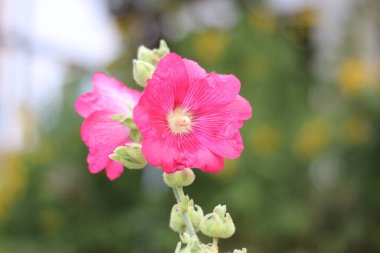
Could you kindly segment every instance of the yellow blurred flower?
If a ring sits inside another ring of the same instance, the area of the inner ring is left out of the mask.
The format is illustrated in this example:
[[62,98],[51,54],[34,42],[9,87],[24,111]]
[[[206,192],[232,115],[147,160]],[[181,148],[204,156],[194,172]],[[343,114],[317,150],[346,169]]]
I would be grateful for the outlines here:
[[370,76],[369,72],[364,62],[359,59],[348,59],[342,63],[338,70],[338,81],[341,89],[343,93],[350,95],[359,95],[363,88],[369,84],[369,80]]
[[276,18],[272,12],[266,8],[260,8],[250,13],[248,17],[249,19],[249,23],[254,29],[258,29],[265,32],[269,33],[273,33],[277,29],[277,25]]
[[8,155],[0,158],[3,163],[1,165],[2,169],[0,171],[0,220],[5,219],[10,209],[17,198],[21,194],[25,187],[26,176],[25,167],[20,158],[16,155]]
[[372,132],[372,128],[370,122],[366,119],[359,117],[351,117],[345,122],[344,127],[344,136],[346,141],[353,145],[359,145],[363,144],[370,139]]
[[318,20],[318,17],[316,9],[310,8],[305,8],[295,14],[295,21],[297,26],[306,28],[313,27],[317,24]]
[[208,63],[214,63],[220,59],[226,47],[227,43],[227,36],[225,32],[218,30],[206,30],[196,35],[193,39],[193,43],[192,47],[196,58],[203,62]]
[[275,152],[278,148],[280,143],[280,136],[278,131],[273,127],[269,125],[265,125],[265,126],[260,127],[257,129],[253,130],[252,136],[253,148],[253,152],[258,156],[262,157],[266,157],[270,155]]
[[319,119],[311,119],[313,120],[306,121],[301,127],[296,138],[294,145],[294,149],[297,156],[302,160],[308,160],[312,158],[319,153],[325,148],[327,144],[329,139],[327,125],[323,120]]

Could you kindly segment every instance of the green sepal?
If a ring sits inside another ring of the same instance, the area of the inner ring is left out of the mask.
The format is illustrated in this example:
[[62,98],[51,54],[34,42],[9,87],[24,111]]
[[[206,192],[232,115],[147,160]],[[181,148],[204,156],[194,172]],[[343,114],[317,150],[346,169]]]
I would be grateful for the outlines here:
[[118,147],[114,150],[113,154],[109,155],[109,158],[115,161],[122,163],[126,168],[133,169],[140,169],[144,168],[147,164],[147,162],[141,150],[141,144],[135,143],[130,143],[125,146],[122,146]]

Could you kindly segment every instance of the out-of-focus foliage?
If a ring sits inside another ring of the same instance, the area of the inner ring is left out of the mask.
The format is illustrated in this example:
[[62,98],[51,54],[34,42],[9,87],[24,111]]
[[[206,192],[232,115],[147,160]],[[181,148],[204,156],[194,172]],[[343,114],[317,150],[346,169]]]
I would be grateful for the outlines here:
[[[380,103],[379,89],[372,83],[365,64],[360,59],[347,53],[333,82],[323,83],[311,74],[310,65],[313,56],[308,33],[315,23],[315,16],[310,9],[291,18],[297,22],[289,22],[263,7],[248,9],[242,4],[242,18],[231,30],[205,29],[191,34],[177,42],[169,43],[172,50],[185,57],[196,60],[209,72],[234,73],[242,82],[241,94],[252,103],[254,111],[253,118],[244,125],[242,132],[245,144],[245,151],[240,159],[226,162],[225,170],[218,174],[197,173],[197,181],[187,191],[208,212],[219,203],[227,205],[237,227],[237,233],[231,238],[221,242],[221,250],[245,247],[251,252],[380,252]],[[72,105],[82,89],[82,84],[89,82],[91,73],[74,73],[73,81],[65,86],[62,106],[55,124],[38,132],[39,138],[36,146],[16,154],[2,154],[0,177],[0,253],[64,252],[98,253],[103,252],[173,252],[178,237],[168,227],[169,213],[175,198],[162,185],[159,169],[149,168],[142,171],[126,171],[120,179],[109,183],[104,174],[90,175],[86,162],[87,151],[80,139],[79,130],[82,119],[76,115]],[[149,39],[133,36],[128,20],[141,17],[143,13],[129,11],[127,7],[126,14],[118,13],[117,22],[126,36],[131,36],[132,46],[106,70],[133,86],[131,62],[138,44]]]

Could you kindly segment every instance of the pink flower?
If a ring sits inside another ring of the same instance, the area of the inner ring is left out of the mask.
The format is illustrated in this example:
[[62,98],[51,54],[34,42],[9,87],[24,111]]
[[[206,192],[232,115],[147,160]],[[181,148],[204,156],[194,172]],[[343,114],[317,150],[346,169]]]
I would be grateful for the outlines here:
[[161,59],[152,78],[148,80],[147,86],[133,112],[135,122],[142,135],[142,150],[148,162],[154,166],[161,166],[165,172],[170,173],[187,168],[198,168],[207,172],[217,172],[223,168],[225,158],[233,159],[239,157],[244,148],[239,130],[242,126],[244,121],[251,117],[252,110],[248,101],[238,95],[240,90],[240,82],[234,75],[222,75],[214,73],[207,74],[196,62],[182,58],[172,53]]
[[81,127],[81,137],[89,149],[89,154],[87,158],[89,169],[91,173],[97,173],[101,171],[105,168],[108,179],[113,180],[120,176],[123,171],[123,165],[110,159],[109,156],[116,147],[123,145],[131,141],[129,137],[130,129],[121,123],[111,118],[115,115],[126,115],[132,113],[132,108],[138,101],[141,95],[138,91],[130,89],[114,78],[109,77],[102,73],[95,73],[92,80],[93,86],[93,90],[85,94],[79,96],[75,104],[76,111],[85,119]]

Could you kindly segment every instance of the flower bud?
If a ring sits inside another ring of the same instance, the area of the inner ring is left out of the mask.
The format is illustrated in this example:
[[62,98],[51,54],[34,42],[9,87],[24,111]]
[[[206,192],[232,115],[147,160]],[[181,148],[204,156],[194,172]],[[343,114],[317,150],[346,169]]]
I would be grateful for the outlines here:
[[172,208],[171,212],[170,217],[169,225],[172,230],[178,233],[184,233],[186,230],[186,226],[183,220],[183,211],[181,206],[179,205],[181,204],[175,204]]
[[225,224],[223,235],[221,238],[228,238],[232,236],[235,232],[236,229],[232,219],[229,213],[227,213],[226,215],[225,222],[224,226]]
[[200,229],[202,233],[210,237],[215,238],[229,238],[234,234],[235,230],[235,226],[229,213],[226,213],[226,206],[219,205],[214,208],[213,213],[207,214],[202,220],[200,225]]
[[126,167],[130,169],[141,169],[145,167],[147,163],[147,162],[141,150],[141,144],[135,143],[129,143],[124,146],[117,147],[114,151],[109,157],[113,160],[121,163]]
[[195,230],[195,231],[199,231],[200,224],[203,217],[203,210],[198,205],[194,205],[192,200],[190,200],[185,208],[182,203],[178,203],[174,205],[171,211],[169,226],[176,232],[180,233],[184,233],[186,230],[186,226],[183,220],[183,212],[187,211],[191,222]]
[[218,215],[214,213],[210,213],[203,217],[200,227],[201,232],[207,236],[214,238],[222,238],[224,227],[224,225],[222,221]]
[[149,49],[144,46],[140,46],[138,49],[137,54],[137,59],[143,61],[147,62],[153,65],[156,65],[159,59],[159,58],[153,51]]
[[199,231],[200,227],[200,224],[203,218],[203,212],[202,208],[198,205],[194,205],[189,207],[188,212],[191,222],[196,232]]
[[147,62],[139,60],[133,60],[133,75],[134,79],[137,83],[143,87],[145,87],[147,83],[147,80],[150,79],[153,74],[155,70],[155,66]]
[[245,248],[244,248],[240,250],[235,249],[233,252],[234,253],[247,253],[247,249]]
[[155,54],[160,58],[161,58],[167,54],[170,53],[170,50],[167,44],[164,40],[160,40],[160,44],[158,49],[154,49],[153,52]]
[[186,168],[186,169],[169,174],[165,173],[163,175],[164,182],[170,187],[183,187],[192,184],[195,179],[195,176],[193,172],[190,168]]

